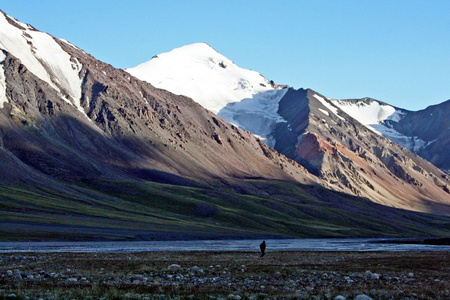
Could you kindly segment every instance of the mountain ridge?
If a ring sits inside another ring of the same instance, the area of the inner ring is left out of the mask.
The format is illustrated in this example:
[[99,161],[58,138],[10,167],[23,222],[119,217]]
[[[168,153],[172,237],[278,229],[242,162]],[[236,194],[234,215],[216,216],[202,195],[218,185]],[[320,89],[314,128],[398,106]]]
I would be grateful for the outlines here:
[[[230,122],[253,133],[279,152],[298,162],[327,183],[334,189],[370,198],[380,203],[411,209],[424,210],[423,201],[430,201],[436,205],[433,211],[449,211],[447,206],[450,200],[447,186],[448,180],[440,170],[420,159],[402,147],[394,145],[390,140],[398,142],[404,146],[425,145],[420,139],[407,137],[393,129],[392,122],[400,122],[407,111],[393,107],[383,102],[369,98],[354,100],[337,100],[326,97],[314,91],[301,89],[296,92],[292,87],[261,92],[253,85],[248,86],[252,93],[239,101],[231,100],[217,113]],[[202,54],[202,60],[198,60],[195,54],[192,58],[189,53],[178,54],[184,50],[184,46],[164,54],[164,59],[157,61],[161,69],[165,64],[172,66],[174,61],[184,65],[203,64],[210,59]],[[144,80],[156,84],[167,76],[171,78],[196,78],[196,68],[177,67],[185,71],[167,75],[157,72],[151,68],[141,69],[145,74],[134,74]],[[210,104],[202,96],[194,94],[188,86],[186,94],[207,108]],[[179,94],[185,86],[180,79],[176,88]],[[392,180],[401,182],[404,188],[389,185]],[[228,88],[228,84],[223,84],[222,89]],[[383,139],[383,135],[389,137],[389,141]],[[371,173],[366,173],[365,169],[372,169]],[[266,96],[272,92],[277,96]],[[134,69],[127,69],[132,75]],[[447,204],[440,206],[441,201]],[[184,59],[180,61],[178,55]]]

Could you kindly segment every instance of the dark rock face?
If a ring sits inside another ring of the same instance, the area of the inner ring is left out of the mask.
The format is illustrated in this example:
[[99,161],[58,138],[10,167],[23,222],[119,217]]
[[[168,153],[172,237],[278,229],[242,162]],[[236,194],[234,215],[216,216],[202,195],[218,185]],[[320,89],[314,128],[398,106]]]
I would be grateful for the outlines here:
[[449,116],[450,112],[450,100],[437,105],[431,106],[423,110],[414,112],[407,112],[404,117],[398,122],[392,122],[390,123],[395,130],[407,136],[418,137],[428,144],[424,147],[420,148],[417,152],[417,154],[426,159],[435,165],[448,173],[450,170],[450,155],[448,155],[448,150],[450,147],[450,120]]
[[446,131],[450,125],[450,121],[448,117],[448,113],[450,110],[450,100],[448,100],[440,104],[431,106],[419,111],[410,111],[398,122],[391,122],[395,129],[404,134],[410,136],[416,136],[424,140],[428,141],[437,139],[440,135]]
[[289,89],[285,96],[280,100],[279,105],[278,113],[290,122],[286,123],[279,123],[274,130],[274,135],[276,139],[275,149],[289,157],[298,159],[295,155],[297,140],[298,136],[304,131],[308,124],[308,117],[310,112],[309,103],[307,95],[307,90],[301,89],[297,90]]

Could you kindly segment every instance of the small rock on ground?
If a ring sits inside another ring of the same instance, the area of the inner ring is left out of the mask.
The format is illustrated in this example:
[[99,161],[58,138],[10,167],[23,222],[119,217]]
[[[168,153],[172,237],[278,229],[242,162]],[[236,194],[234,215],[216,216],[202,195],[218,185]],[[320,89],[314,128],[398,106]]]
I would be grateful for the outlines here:
[[168,269],[173,270],[181,270],[181,266],[177,264],[173,264],[169,266]]

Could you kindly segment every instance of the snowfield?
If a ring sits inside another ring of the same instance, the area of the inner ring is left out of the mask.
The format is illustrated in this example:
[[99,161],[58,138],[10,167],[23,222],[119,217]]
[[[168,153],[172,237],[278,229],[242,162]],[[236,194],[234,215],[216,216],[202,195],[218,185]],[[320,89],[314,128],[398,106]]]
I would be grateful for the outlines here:
[[[387,120],[392,120],[398,122],[401,118],[401,112],[396,110],[394,107],[388,105],[384,105],[376,101],[370,101],[370,103],[366,103],[362,101],[355,103],[350,101],[340,100],[333,100],[333,103],[343,111],[357,120],[370,128],[370,125],[380,124]],[[371,129],[375,131],[372,127]]]

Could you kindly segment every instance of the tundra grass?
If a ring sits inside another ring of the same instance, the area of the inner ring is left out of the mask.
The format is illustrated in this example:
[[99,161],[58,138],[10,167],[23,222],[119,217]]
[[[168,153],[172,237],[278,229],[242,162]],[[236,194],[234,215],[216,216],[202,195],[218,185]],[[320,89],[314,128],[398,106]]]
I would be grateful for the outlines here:
[[236,192],[232,187],[215,186],[211,187],[189,187],[149,182],[139,184],[133,183],[117,184],[113,182],[103,182],[104,186],[99,189],[114,196],[144,205],[165,210],[199,220],[208,220],[216,222],[225,227],[240,228],[272,234],[279,234],[287,236],[312,237],[334,236],[338,237],[349,236],[375,236],[386,235],[390,236],[413,235],[445,235],[449,233],[450,218],[414,213],[385,207],[371,202],[366,199],[331,192],[321,188],[306,186],[284,181],[246,180],[244,185],[239,187],[240,192]]
[[194,187],[148,182],[130,182],[106,180],[99,180],[77,186],[69,186],[65,190],[40,187],[28,189],[0,186],[0,218],[5,222],[22,222],[98,228],[123,229],[169,232],[238,236],[320,237],[435,236],[450,236],[450,217],[421,214],[385,207],[371,202],[365,199],[329,191],[318,187],[306,186],[284,181],[250,180],[242,181],[238,186],[207,185]]

